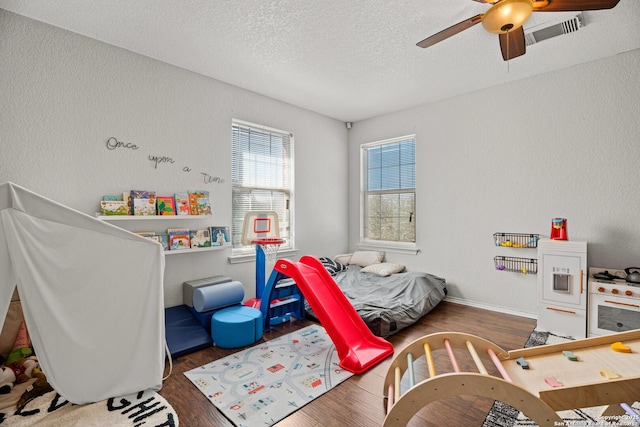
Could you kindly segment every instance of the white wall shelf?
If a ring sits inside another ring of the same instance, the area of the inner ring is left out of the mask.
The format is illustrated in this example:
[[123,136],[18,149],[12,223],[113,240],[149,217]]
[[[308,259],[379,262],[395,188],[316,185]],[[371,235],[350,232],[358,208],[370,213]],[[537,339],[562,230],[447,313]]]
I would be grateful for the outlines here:
[[150,215],[146,216],[138,215],[97,215],[97,218],[106,221],[140,221],[167,220],[171,221],[178,220],[187,220],[210,219],[214,216],[212,215]]
[[[214,215],[145,215],[96,215],[97,218],[105,222],[118,221],[167,221],[200,220],[210,220]],[[231,248],[231,245],[226,245],[222,246],[214,246],[202,248],[193,248],[169,251],[171,250],[165,250],[163,254],[168,255],[193,254],[193,253],[213,251]]]
[[164,252],[166,256],[171,255],[190,254],[198,252],[204,252],[211,251],[220,250],[228,248],[231,248],[231,245],[227,245],[223,246],[216,246],[201,248],[195,248],[179,250],[167,251],[165,250]]

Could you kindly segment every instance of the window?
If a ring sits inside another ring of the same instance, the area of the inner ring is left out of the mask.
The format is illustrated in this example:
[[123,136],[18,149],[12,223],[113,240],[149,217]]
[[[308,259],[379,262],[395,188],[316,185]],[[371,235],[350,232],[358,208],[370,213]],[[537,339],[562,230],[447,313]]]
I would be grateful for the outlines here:
[[415,198],[415,135],[381,141],[363,145],[361,149],[362,171],[362,228],[361,237],[362,243],[380,243],[404,246],[415,246],[416,233]]
[[280,250],[294,248],[292,227],[293,165],[293,135],[287,132],[235,120],[232,124],[232,247],[235,254],[249,253],[254,251],[252,246],[241,245],[244,216],[248,211],[274,211],[278,214],[280,238],[285,241]]

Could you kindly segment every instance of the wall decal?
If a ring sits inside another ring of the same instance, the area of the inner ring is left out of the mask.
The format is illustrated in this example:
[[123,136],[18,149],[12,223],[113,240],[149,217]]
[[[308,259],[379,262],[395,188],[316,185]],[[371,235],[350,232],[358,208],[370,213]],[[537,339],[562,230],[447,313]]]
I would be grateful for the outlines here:
[[[114,137],[109,137],[106,142],[106,148],[109,150],[114,150],[121,148],[136,150],[140,148],[136,144],[119,141]],[[159,164],[166,163],[172,164],[177,162],[172,157],[156,155],[148,155],[148,160],[153,162],[154,169],[157,169]],[[226,180],[223,178],[218,176],[214,176],[208,173],[200,172],[204,184],[223,184]],[[192,172],[192,169],[188,166],[184,166],[181,171],[188,173]]]
[[166,156],[155,156],[149,155],[148,158],[150,161],[154,162],[154,169],[157,169],[159,163],[175,163],[175,161],[173,158]]
[[114,150],[118,148],[125,148],[135,150],[139,149],[140,148],[136,145],[131,143],[127,143],[120,141],[118,141],[115,137],[111,137],[107,140],[106,145],[107,149],[112,150]]

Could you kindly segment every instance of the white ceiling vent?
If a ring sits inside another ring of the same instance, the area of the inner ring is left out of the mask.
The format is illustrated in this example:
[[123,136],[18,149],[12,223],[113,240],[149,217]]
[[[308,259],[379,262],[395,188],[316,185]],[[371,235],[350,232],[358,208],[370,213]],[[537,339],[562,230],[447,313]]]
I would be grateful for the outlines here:
[[550,38],[577,31],[582,27],[582,13],[578,13],[578,14],[568,19],[564,19],[560,21],[552,21],[537,25],[528,29],[525,29],[525,35],[526,47]]

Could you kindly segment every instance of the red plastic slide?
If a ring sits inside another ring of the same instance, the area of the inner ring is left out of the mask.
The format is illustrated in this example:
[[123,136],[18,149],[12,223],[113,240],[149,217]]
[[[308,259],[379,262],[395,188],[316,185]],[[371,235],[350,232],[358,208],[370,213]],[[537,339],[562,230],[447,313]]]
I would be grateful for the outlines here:
[[278,259],[275,264],[274,269],[283,274],[292,278],[314,311],[318,319],[328,333],[336,347],[340,361],[339,366],[355,374],[363,373],[394,353],[393,345],[381,337],[375,336],[369,329],[319,260],[311,256],[302,256],[299,262],[293,262],[287,259]]

